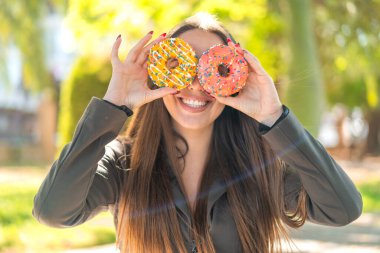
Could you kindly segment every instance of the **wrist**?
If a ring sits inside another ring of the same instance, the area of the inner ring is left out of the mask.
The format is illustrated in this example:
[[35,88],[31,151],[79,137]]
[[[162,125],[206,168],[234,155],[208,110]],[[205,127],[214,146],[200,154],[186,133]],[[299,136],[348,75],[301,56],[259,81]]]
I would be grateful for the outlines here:
[[119,109],[120,110],[124,111],[128,118],[129,117],[133,115],[133,113],[132,109],[131,109],[124,105],[117,105],[105,99],[102,100],[109,104]]
[[110,102],[118,106],[122,106],[124,104],[123,99],[120,98],[111,94],[106,93],[104,97],[103,96],[103,100],[109,101]]
[[108,101],[116,105],[120,106],[124,105],[125,101],[125,98],[120,94],[123,94],[119,91],[124,90],[125,90],[125,86],[123,85],[125,81],[123,77],[120,73],[114,73],[114,70],[106,92],[103,98],[103,99]]
[[272,127],[275,123],[281,116],[283,112],[283,108],[281,105],[280,108],[272,113],[265,115],[264,115],[258,119],[258,122],[265,125],[269,127]]

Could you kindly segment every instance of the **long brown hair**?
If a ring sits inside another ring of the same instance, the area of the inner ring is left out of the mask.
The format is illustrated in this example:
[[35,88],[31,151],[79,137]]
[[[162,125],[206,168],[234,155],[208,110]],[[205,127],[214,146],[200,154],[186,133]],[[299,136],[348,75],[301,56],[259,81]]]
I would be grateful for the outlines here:
[[[226,106],[214,123],[212,140],[208,156],[209,158],[202,177],[196,205],[193,213],[191,230],[199,252],[216,252],[208,229],[207,218],[207,193],[211,183],[215,175],[221,175],[227,185],[227,197],[230,209],[237,228],[243,252],[247,253],[258,252],[263,253],[281,251],[281,238],[288,238],[284,223],[294,228],[301,226],[306,219],[304,191],[301,191],[297,208],[291,212],[286,209],[284,198],[284,184],[285,168],[258,132],[258,123],[253,119],[233,108]],[[176,143],[179,137],[187,146],[186,140],[175,131],[171,123],[171,118],[161,98],[142,106],[137,110],[127,130],[127,137],[124,141],[127,152],[125,165],[128,169],[123,179],[122,193],[119,200],[117,235],[117,243],[122,252],[144,253],[149,252],[187,252],[172,195],[169,177],[169,169],[173,171],[181,187],[183,187],[180,175],[182,170],[179,160],[186,158],[186,152],[180,153]],[[208,16],[207,24],[196,15],[186,20],[167,35],[174,38],[191,29],[202,29],[216,34],[226,43],[231,36],[221,24]]]

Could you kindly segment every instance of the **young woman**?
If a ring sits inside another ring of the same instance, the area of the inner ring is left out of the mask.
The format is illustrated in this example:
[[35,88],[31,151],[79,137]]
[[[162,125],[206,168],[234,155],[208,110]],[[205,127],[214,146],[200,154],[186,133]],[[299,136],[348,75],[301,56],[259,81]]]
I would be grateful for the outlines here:
[[[151,42],[152,32],[143,37],[131,50],[124,61],[120,61],[118,54],[121,38],[117,38],[112,50],[112,77],[104,99],[92,98],[76,129],[72,142],[65,147],[46,178],[35,198],[33,214],[41,222],[51,226],[62,227],[79,225],[103,210],[112,210],[117,228],[117,247],[123,252],[246,252],[271,252],[280,251],[280,240],[286,236],[286,226],[299,227],[307,220],[321,224],[336,226],[346,225],[354,220],[361,214],[362,202],[360,194],[346,174],[317,141],[304,129],[291,111],[281,103],[271,77],[265,71],[256,57],[234,44],[230,34],[216,21],[208,17],[206,22],[197,14],[173,29],[167,37],[178,37],[190,44],[198,56],[215,44],[228,44],[245,57],[249,67],[249,74],[244,88],[234,97],[213,97],[204,91],[197,78],[186,88],[178,92],[171,88],[152,89],[147,72],[147,57],[152,46],[165,39],[165,33]],[[132,110],[134,114],[125,139],[115,139]]]

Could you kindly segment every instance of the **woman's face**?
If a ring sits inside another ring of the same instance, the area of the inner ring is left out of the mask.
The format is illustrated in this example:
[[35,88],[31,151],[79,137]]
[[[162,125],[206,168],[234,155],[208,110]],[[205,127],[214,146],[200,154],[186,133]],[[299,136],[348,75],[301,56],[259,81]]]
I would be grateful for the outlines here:
[[[167,109],[173,120],[174,126],[177,130],[186,129],[203,129],[211,126],[217,117],[220,115],[224,108],[224,104],[219,103],[212,97],[207,94],[200,85],[197,76],[191,85],[186,88],[181,90],[179,94],[164,96],[163,101]],[[198,29],[195,29],[182,33],[179,37],[191,45],[198,57],[204,52],[212,46],[216,44],[223,44],[223,42],[218,35]]]

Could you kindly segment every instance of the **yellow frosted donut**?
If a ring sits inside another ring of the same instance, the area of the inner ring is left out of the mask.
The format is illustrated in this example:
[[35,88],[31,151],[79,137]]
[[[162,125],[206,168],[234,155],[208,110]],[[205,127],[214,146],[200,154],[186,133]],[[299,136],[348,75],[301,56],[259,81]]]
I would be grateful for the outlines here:
[[185,88],[192,83],[193,80],[196,75],[198,60],[194,51],[191,46],[180,38],[168,38],[153,46],[150,50],[148,61],[148,73],[154,84],[160,87],[168,87],[175,88],[179,90]]

